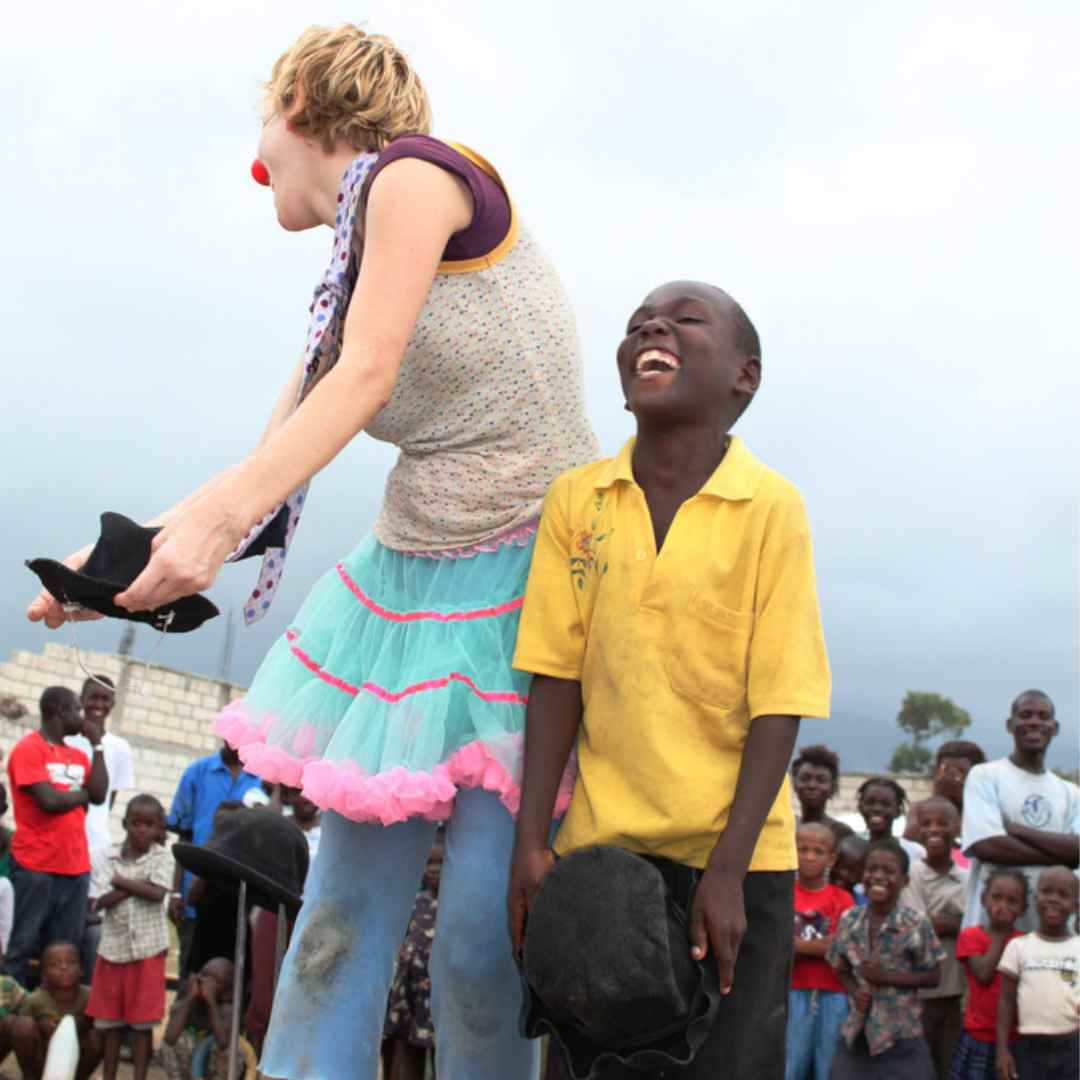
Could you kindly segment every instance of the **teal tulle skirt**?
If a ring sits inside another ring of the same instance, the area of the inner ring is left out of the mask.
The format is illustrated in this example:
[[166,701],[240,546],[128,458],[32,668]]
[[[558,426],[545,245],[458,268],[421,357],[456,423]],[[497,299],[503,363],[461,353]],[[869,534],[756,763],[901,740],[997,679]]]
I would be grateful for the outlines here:
[[[465,556],[434,558],[392,551],[369,536],[316,584],[289,628],[269,651],[247,694],[227,707],[217,718],[214,730],[239,751],[246,768],[266,780],[300,788],[317,805],[356,820],[390,824],[418,815],[435,821],[448,817],[459,786],[495,790],[512,814],[518,810],[526,706],[531,677],[510,667],[536,529],[531,527]],[[560,791],[557,812],[565,810],[573,784],[568,774]]]

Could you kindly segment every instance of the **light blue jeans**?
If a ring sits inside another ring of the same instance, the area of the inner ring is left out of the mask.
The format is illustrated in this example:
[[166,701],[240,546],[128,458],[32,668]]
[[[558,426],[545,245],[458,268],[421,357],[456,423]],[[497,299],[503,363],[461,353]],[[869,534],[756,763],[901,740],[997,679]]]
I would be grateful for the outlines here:
[[793,989],[789,991],[789,1002],[786,1035],[786,1057],[785,1080],[828,1080],[833,1056],[841,1028],[848,1012],[848,1002],[845,993],[819,990]]
[[[407,926],[436,826],[419,818],[386,827],[355,823],[329,811],[323,815],[320,847],[305,889],[305,899],[282,970],[260,1068],[264,1076],[292,1080],[374,1080],[394,963]],[[517,1032],[522,991],[508,936],[505,902],[514,822],[495,794],[477,789],[458,792],[448,827],[440,884],[436,933],[431,957],[432,1013],[436,1034],[436,1067],[439,1080],[536,1080],[539,1072],[539,1042],[527,1041]]]

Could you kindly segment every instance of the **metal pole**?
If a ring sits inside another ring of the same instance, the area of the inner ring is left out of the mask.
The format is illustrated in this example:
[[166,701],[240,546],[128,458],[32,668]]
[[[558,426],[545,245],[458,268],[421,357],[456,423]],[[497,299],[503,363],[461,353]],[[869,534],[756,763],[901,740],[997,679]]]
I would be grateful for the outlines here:
[[283,903],[279,903],[277,913],[273,988],[276,991],[281,966],[286,947],[287,927],[286,908]]
[[236,933],[236,945],[234,957],[233,1005],[228,1054],[228,1080],[238,1080],[238,1053],[244,970],[246,951],[247,921],[247,883],[242,878],[239,885]]

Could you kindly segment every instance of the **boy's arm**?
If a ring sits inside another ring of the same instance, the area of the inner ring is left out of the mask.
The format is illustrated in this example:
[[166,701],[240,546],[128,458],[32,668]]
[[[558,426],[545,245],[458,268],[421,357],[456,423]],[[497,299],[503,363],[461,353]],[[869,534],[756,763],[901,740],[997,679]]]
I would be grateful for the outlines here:
[[1008,838],[1021,841],[1039,850],[1055,864],[1063,864],[1075,869],[1080,861],[1080,836],[1069,833],[1046,831],[1035,829],[1006,818],[1005,827]]
[[899,971],[886,969],[875,963],[861,965],[857,973],[869,983],[873,985],[912,989],[913,988],[934,988],[940,983],[943,965],[939,962],[929,971]]
[[726,825],[711,854],[694,895],[690,924],[691,952],[695,959],[703,959],[712,946],[719,971],[720,992],[725,995],[731,992],[735,962],[746,926],[743,892],[743,882],[762,828],[783,782],[794,747],[800,720],[797,716],[762,715],[752,720]]
[[190,975],[188,981],[187,991],[184,996],[176,1000],[170,1011],[168,1023],[163,1036],[163,1041],[170,1045],[174,1045],[187,1024],[191,1007],[196,998],[194,989],[198,984],[198,975]]
[[964,788],[961,844],[966,855],[984,861],[1008,866],[1049,865],[1054,861],[1043,851],[1026,840],[1008,834],[995,782],[986,765],[977,765],[968,773]]
[[1017,1080],[1018,1072],[1014,1061],[1009,1050],[1009,1036],[1015,1025],[1017,1004],[1017,994],[1018,980],[1012,975],[1002,971],[997,1014],[997,1044],[996,1067],[999,1080]]
[[808,940],[797,937],[794,940],[794,949],[796,956],[824,959],[833,940],[833,934],[829,936]]
[[121,889],[114,888],[108,892],[93,899],[93,911],[105,911],[128,899],[129,894]]
[[168,891],[160,885],[144,879],[132,879],[117,875],[112,878],[111,883],[113,889],[118,890],[130,895],[155,903],[161,902]]
[[224,1048],[229,1045],[231,1030],[232,1005],[215,1001],[208,1004],[207,1011],[211,1032],[219,1048]]
[[517,820],[508,894],[508,908],[511,938],[515,952],[520,952],[527,912],[542,879],[553,864],[554,858],[549,846],[551,823],[560,782],[576,737],[582,716],[581,682],[536,675],[533,681],[527,709],[521,804]]

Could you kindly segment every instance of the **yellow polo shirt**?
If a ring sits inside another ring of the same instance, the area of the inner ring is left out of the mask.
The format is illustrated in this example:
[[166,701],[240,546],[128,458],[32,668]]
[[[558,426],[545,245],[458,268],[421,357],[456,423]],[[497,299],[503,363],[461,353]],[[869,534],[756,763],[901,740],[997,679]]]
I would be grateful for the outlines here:
[[[646,500],[631,471],[632,439],[617,456],[572,470],[556,480],[545,499],[513,661],[516,669],[582,683],[584,714],[577,744],[579,772],[572,801],[554,843],[560,855],[594,844],[609,844],[703,868],[726,825],[751,721],[762,714],[828,717],[830,678],[817,597],[809,527],[801,497],[794,485],[761,463],[733,436],[725,457],[703,488],[679,508],[658,556]],[[750,871],[795,869],[794,824],[786,778],[756,845]]]

